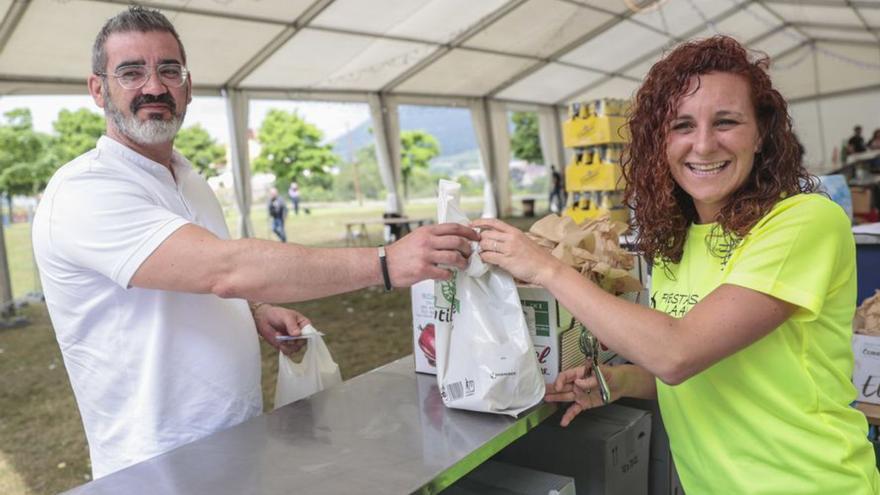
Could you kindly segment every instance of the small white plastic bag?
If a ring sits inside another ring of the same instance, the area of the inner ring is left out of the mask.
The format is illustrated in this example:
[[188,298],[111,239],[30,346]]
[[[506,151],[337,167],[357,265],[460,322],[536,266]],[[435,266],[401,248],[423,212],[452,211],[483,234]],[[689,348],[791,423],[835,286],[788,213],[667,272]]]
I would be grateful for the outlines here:
[[302,335],[315,335],[307,339],[307,348],[301,362],[297,363],[279,351],[278,374],[274,404],[276,408],[304,398],[342,382],[339,366],[333,359],[319,332],[312,325],[308,325],[302,329]]
[[[473,243],[473,251],[467,271],[457,271],[450,281],[436,281],[435,304],[437,319],[435,330],[437,377],[443,403],[452,408],[511,415],[514,416],[542,401],[545,389],[544,380],[539,367],[514,281],[511,275],[501,269],[484,264],[479,256],[477,243]],[[438,222],[470,223],[459,207],[460,184],[442,179],[439,186]]]

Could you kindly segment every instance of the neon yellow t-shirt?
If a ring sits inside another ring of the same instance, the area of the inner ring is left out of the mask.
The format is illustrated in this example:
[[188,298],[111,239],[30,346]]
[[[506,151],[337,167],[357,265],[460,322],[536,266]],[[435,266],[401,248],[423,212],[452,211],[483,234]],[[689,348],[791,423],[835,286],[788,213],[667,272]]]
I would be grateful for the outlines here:
[[848,219],[841,209],[829,200],[816,194],[800,194],[780,201],[741,241],[732,246],[717,246],[712,255],[705,241],[715,224],[691,225],[680,264],[654,268],[651,301],[657,309],[679,318],[720,284],[733,284],[765,293],[798,306],[795,315],[762,339],[720,361],[675,387],[657,381],[658,396],[675,463],[687,494],[880,494],[880,481],[864,415],[849,405],[857,395],[851,380],[853,361],[851,346],[851,323],[856,301],[855,246]]

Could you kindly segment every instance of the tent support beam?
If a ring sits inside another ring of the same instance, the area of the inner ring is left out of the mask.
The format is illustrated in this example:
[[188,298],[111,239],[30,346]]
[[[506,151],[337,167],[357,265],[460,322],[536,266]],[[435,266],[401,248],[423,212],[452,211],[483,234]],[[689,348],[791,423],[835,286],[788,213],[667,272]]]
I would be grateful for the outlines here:
[[[639,65],[649,60],[657,58],[658,55],[663,53],[665,47],[661,47],[640,57],[620,68],[616,73],[623,74],[628,70]],[[584,86],[560,99],[556,104],[565,104],[570,100],[585,92],[608,82],[612,77],[608,76],[588,85]],[[737,13],[752,4],[757,2],[757,0],[750,0],[725,11],[710,20],[713,24],[721,22]],[[687,39],[702,31],[705,26],[699,26],[685,33],[682,38]]]
[[[833,0],[762,0],[763,3],[770,4],[785,4],[803,6],[809,6],[842,7],[841,2]],[[850,0],[846,2],[847,6],[862,8],[880,8],[878,4],[870,1],[862,0]]]
[[230,166],[232,167],[233,185],[236,203],[240,214],[238,234],[240,238],[253,237],[254,231],[250,216],[252,197],[251,179],[247,133],[247,128],[249,105],[249,98],[239,90],[223,90],[223,96],[226,101],[226,105],[230,135]]
[[429,55],[396,77],[380,89],[380,93],[388,93],[418,73],[438,59],[453,49],[458,47],[475,35],[495,22],[525,2],[527,0],[513,0],[503,5],[491,14],[487,16],[454,38],[447,44],[439,47],[435,52]]
[[[166,12],[191,14],[216,18],[238,21],[269,23],[276,25],[286,25],[286,22],[275,19],[244,15],[237,13],[224,12],[169,4],[163,4],[147,0],[135,2],[141,6]],[[116,4],[121,6],[128,7],[135,3],[130,0],[91,0],[98,2],[108,4]],[[179,3],[185,4],[183,1]]]
[[386,189],[386,201],[385,212],[390,213],[404,214],[403,200],[399,194],[401,181],[400,134],[397,105],[381,93],[371,93],[368,100],[374,133],[376,156],[382,181]]
[[812,42],[809,40],[805,40],[805,41],[795,46],[785,50],[774,56],[775,59],[781,59],[804,48],[804,47],[808,47],[812,45]]
[[[532,74],[554,62],[573,66],[577,68],[587,68],[585,67],[580,67],[574,64],[568,64],[558,60],[562,55],[596,37],[600,35],[620,23],[621,19],[625,19],[629,15],[624,15],[620,17],[613,17],[599,27],[581,36],[552,53],[545,59],[521,71],[494,88],[488,93],[489,97],[494,97],[499,93]],[[608,73],[594,69],[588,69],[599,72]]]
[[877,91],[880,91],[880,84],[874,84],[866,86],[823,93],[819,92],[813,95],[789,99],[787,104],[792,105],[817,100],[846,96],[856,95],[862,93]]
[[4,18],[0,24],[0,54],[2,52],[15,29],[21,20],[25,12],[30,4],[30,0],[13,0],[13,2]]
[[227,81],[225,87],[236,87],[254,71],[258,67],[282,47],[301,29],[305,26],[331,4],[335,0],[316,0],[312,5],[307,8],[293,23],[288,26],[265,46],[252,58],[236,71]]
[[[825,123],[823,117],[819,100],[815,100],[815,105],[817,113],[819,138],[821,149],[821,155],[823,158],[827,156],[825,142]],[[818,57],[817,52],[815,49],[815,45],[811,45],[812,53],[812,59],[814,75],[814,90],[817,94],[821,92],[821,88],[819,78]]]
[[[449,46],[444,44],[410,37],[395,35],[383,34],[379,34],[356,30],[332,27],[316,26],[308,26],[312,30],[326,32],[330,33],[357,36],[366,36],[380,40],[396,41],[408,43],[414,43],[439,48],[443,48]],[[520,58],[534,60],[543,60],[535,56],[482,47],[468,46],[463,49],[486,54]]]
[[[783,25],[782,28],[792,28],[805,39],[811,39],[811,36],[806,33],[799,27],[787,21],[780,15],[775,11],[771,9],[767,8],[767,5],[762,5]],[[766,0],[762,0],[762,2],[766,2]]]
[[[854,26],[852,25],[846,25],[830,23],[816,22],[797,22],[790,25],[805,28],[811,28],[833,30],[844,32],[851,32]],[[873,30],[878,29],[871,27],[869,23],[863,21],[863,26],[861,27],[868,31]],[[860,20],[864,19],[859,13]]]

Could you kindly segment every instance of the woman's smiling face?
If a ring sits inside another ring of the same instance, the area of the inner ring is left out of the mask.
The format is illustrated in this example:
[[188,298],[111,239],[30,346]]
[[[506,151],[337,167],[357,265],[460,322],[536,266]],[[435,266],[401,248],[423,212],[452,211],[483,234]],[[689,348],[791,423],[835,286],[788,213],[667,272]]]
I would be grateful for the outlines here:
[[673,177],[679,186],[692,197],[701,224],[714,222],[719,211],[726,205],[733,193],[744,184],[752,171],[755,153],[760,149],[759,129],[750,92],[750,88],[745,78],[735,74],[715,72],[692,77],[688,90],[680,100],[675,114],[669,125],[667,137],[667,160]]

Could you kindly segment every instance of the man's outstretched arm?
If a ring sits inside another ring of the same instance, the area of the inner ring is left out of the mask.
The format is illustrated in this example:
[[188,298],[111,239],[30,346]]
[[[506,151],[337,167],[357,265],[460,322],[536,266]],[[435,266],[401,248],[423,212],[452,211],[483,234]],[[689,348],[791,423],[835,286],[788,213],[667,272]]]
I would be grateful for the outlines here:
[[[141,265],[132,277],[131,285],[135,287],[194,293],[212,293],[225,298],[242,298],[253,301],[274,302],[293,302],[313,299],[383,284],[383,277],[376,248],[314,248],[255,239],[223,240],[195,224],[187,224],[170,235]],[[478,239],[472,228],[456,224],[439,224],[419,228],[386,248],[388,268],[392,286],[405,287],[424,279],[447,279],[451,272],[436,265],[447,265],[464,268],[471,251],[469,241]]]

